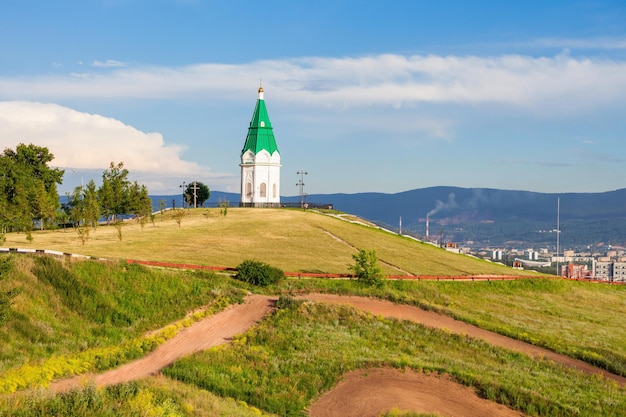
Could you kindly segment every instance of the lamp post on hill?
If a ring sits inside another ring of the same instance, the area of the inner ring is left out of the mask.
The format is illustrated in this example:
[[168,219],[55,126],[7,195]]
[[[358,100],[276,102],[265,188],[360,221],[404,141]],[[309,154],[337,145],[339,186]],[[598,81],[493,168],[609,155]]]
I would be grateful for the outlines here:
[[178,187],[182,188],[182,208],[185,208],[186,192],[186,184],[184,180],[181,185]]
[[300,204],[301,208],[304,207],[305,202],[305,198],[304,187],[305,186],[304,179],[304,175],[305,175],[309,174],[303,169],[302,169],[296,173],[301,177],[296,186],[299,186],[299,190]]

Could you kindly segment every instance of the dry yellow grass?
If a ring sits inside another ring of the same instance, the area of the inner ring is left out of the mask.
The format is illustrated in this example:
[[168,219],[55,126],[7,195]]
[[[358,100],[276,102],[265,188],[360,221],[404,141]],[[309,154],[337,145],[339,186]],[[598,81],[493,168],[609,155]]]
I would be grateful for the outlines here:
[[84,246],[74,229],[34,232],[32,244],[27,241],[24,234],[7,233],[4,247],[47,249],[111,259],[130,259],[234,267],[246,259],[255,259],[291,272],[349,273],[348,265],[353,263],[352,255],[359,249],[375,249],[386,274],[402,275],[409,273],[419,275],[518,274],[515,270],[453,253],[370,227],[355,224],[316,212],[283,209],[264,209],[230,208],[227,216],[221,216],[218,209],[188,209],[179,227],[170,212],[156,215],[154,224],[148,223],[143,228],[135,222],[128,222],[122,229],[122,241],[118,239],[115,227],[101,226],[91,232]]

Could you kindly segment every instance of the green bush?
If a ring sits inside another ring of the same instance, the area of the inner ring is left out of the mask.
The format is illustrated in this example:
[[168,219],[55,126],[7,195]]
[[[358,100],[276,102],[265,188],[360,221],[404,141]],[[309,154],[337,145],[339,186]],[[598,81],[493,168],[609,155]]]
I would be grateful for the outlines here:
[[357,279],[367,285],[380,287],[382,286],[384,277],[382,269],[379,265],[375,250],[370,250],[360,249],[358,254],[352,255],[352,256],[355,261],[355,265],[349,265],[349,269],[353,271]]
[[259,261],[249,260],[244,260],[237,268],[237,273],[234,277],[239,280],[254,285],[263,286],[267,286],[277,282],[284,277],[283,271],[279,269]]

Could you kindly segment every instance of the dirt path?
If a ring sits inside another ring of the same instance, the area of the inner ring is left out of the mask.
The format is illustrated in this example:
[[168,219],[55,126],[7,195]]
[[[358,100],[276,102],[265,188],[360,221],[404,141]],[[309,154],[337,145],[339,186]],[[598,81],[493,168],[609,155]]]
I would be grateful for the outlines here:
[[52,383],[50,387],[55,393],[64,392],[92,381],[97,386],[104,386],[127,382],[145,377],[155,373],[182,357],[195,353],[226,342],[235,335],[243,333],[267,315],[273,307],[275,298],[258,295],[253,295],[246,298],[245,303],[231,306],[223,311],[205,319],[195,323],[161,345],[144,357],[114,369],[95,375],[91,374],[77,376],[73,378]]
[[443,416],[518,417],[524,415],[500,404],[478,397],[472,389],[456,383],[446,376],[427,375],[409,370],[404,371],[385,368],[378,368],[349,372],[332,390],[325,393],[309,409],[309,416],[314,417],[376,417],[391,409],[424,413],[436,413]]
[[387,301],[354,296],[341,296],[329,294],[310,294],[302,297],[313,301],[341,304],[348,304],[376,315],[414,321],[430,327],[446,329],[454,333],[466,335],[484,340],[493,345],[525,353],[535,357],[544,357],[553,361],[561,363],[586,373],[593,374],[601,373],[605,378],[614,380],[622,385],[626,385],[626,378],[619,376],[598,368],[586,362],[514,339],[494,333],[449,317],[423,310],[417,307],[412,306],[395,304]]
[[[522,415],[505,407],[477,397],[472,389],[457,384],[445,377],[429,376],[411,371],[403,371],[388,369],[368,369],[347,374],[337,386],[323,395],[310,407],[310,415],[315,417],[350,416],[377,416],[383,411],[393,408],[418,412],[438,413],[448,416],[475,416],[512,417]],[[275,302],[275,298],[257,295],[248,296],[244,304],[234,306],[194,324],[160,346],[153,352],[142,358],[101,374],[89,374],[55,382],[50,385],[51,390],[58,393],[89,383],[104,386],[126,382],[155,374],[181,357],[224,343],[234,336],[246,331],[270,312]],[[545,357],[591,374],[601,373],[606,377],[626,386],[626,379],[599,369],[587,363],[487,331],[459,321],[414,307],[369,298],[323,294],[310,294],[299,298],[320,302],[350,305],[377,315],[414,321],[434,328],[445,328],[452,332],[483,339],[491,344],[526,353],[536,357]]]

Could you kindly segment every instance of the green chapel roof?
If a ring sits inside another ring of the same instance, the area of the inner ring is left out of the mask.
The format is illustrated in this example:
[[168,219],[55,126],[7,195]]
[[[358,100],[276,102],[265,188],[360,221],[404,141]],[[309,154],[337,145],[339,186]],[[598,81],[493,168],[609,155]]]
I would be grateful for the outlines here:
[[248,131],[246,141],[242,150],[242,154],[249,150],[256,155],[258,153],[264,149],[271,155],[275,151],[280,153],[278,149],[271,124],[265,104],[263,96],[263,88],[259,86],[258,97],[251,122]]

